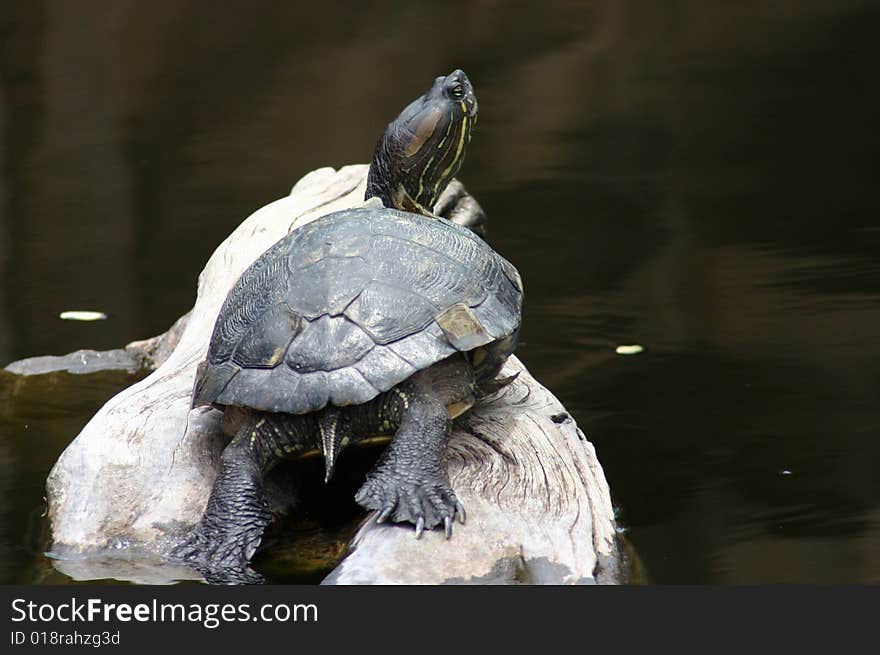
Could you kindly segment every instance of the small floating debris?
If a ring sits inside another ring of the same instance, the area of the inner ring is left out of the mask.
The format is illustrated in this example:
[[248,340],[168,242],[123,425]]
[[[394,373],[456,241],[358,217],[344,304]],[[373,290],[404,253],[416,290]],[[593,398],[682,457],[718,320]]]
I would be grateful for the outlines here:
[[780,475],[785,476],[789,476],[793,474],[793,473],[791,470],[785,469],[779,472]]
[[633,355],[638,354],[644,351],[644,347],[640,345],[636,344],[630,345],[621,345],[617,346],[615,352],[620,355]]
[[95,311],[85,311],[78,310],[74,311],[64,311],[60,313],[59,318],[63,320],[84,321],[91,321],[104,320],[108,318],[106,313]]

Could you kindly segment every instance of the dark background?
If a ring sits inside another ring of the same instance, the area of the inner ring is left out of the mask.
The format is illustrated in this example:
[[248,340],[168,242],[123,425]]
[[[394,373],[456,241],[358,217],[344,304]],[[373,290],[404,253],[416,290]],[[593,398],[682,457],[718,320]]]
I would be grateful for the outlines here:
[[[303,173],[320,166],[367,162],[382,127],[437,75],[461,66],[474,82],[482,113],[461,177],[490,215],[492,244],[521,271],[527,292],[520,358],[568,407],[597,448],[624,524],[653,581],[665,583],[880,582],[880,429],[880,228],[877,185],[879,3],[855,0],[506,2],[275,2],[6,0],[0,17],[0,362],[81,348],[110,348],[162,332],[193,304],[197,274],[215,247],[253,210],[284,194]],[[57,456],[113,388],[87,383],[49,390],[44,400],[0,408],[0,582],[30,582],[44,564],[37,547],[45,475]],[[86,325],[57,319],[63,309],[105,310],[110,320]],[[616,344],[643,344],[640,356],[615,356]]]

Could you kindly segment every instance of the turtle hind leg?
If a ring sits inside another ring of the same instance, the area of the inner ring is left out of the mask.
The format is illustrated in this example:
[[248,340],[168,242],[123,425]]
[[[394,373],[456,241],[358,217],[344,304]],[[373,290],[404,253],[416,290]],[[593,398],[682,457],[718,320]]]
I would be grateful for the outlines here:
[[262,540],[263,532],[273,517],[263,493],[263,477],[279,460],[295,451],[293,444],[305,443],[299,436],[297,425],[278,421],[269,416],[256,414],[245,421],[221,456],[220,468],[202,518],[171,551],[170,557],[192,566],[205,576],[209,582],[232,584],[263,582],[262,577],[251,569],[248,563]]
[[513,352],[517,342],[518,330],[506,338],[500,339],[482,348],[478,348],[470,353],[471,360],[474,367],[474,373],[476,380],[477,397],[484,398],[494,394],[510,384],[518,377],[519,371],[510,376],[500,377],[501,372],[507,359]]
[[443,402],[428,391],[404,384],[385,395],[380,413],[398,418],[395,437],[367,476],[367,480],[357,493],[355,500],[365,508],[378,511],[377,523],[389,519],[398,522],[410,522],[415,525],[417,539],[425,529],[443,526],[448,538],[451,534],[452,522],[456,515],[464,522],[465,512],[450,485],[446,469],[445,451],[447,440],[451,430],[451,422]]

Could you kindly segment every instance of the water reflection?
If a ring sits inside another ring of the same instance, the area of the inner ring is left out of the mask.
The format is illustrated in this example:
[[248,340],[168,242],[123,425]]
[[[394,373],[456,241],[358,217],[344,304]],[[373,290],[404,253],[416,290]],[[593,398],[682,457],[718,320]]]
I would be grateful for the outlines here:
[[[327,3],[306,7],[264,1],[249,4],[247,14],[203,0],[171,1],[149,6],[107,1],[84,8],[61,2],[14,2],[0,19],[0,261],[0,360],[119,344],[160,332],[192,305],[196,275],[214,247],[250,211],[283,194],[302,173],[321,165],[366,161],[380,129],[401,104],[424,86],[425,75],[461,65],[475,81],[483,112],[462,176],[490,215],[493,244],[519,266],[527,287],[522,357],[534,374],[558,394],[594,441],[631,535],[653,579],[661,582],[880,581],[878,487],[871,464],[878,459],[880,236],[875,178],[877,94],[873,49],[878,4],[860,0],[756,3],[551,2],[538,19],[530,3],[448,2],[440,19],[434,7],[375,1],[357,12]],[[31,557],[18,544],[51,462],[100,400],[84,400],[61,419],[50,410],[32,406],[27,437],[19,419],[4,421],[0,443],[0,576],[9,580]],[[58,311],[78,308],[106,310],[111,320],[87,325],[57,321]],[[613,354],[620,343],[642,343],[646,352],[626,359]]]

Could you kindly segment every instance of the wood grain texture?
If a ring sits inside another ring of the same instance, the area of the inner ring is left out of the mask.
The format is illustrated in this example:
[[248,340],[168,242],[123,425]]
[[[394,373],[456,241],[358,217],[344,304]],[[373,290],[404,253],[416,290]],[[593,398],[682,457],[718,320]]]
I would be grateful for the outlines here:
[[448,467],[453,488],[468,511],[466,525],[456,525],[452,539],[446,540],[441,531],[428,532],[416,541],[413,529],[368,521],[355,537],[350,554],[324,582],[335,584],[429,584],[452,583],[515,584],[565,584],[622,581],[610,493],[594,449],[559,401],[533,378],[515,356],[510,358],[501,375],[519,374],[515,381],[459,419],[448,446]]

